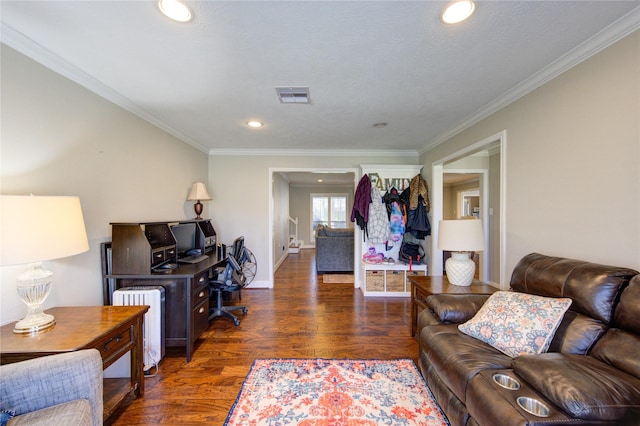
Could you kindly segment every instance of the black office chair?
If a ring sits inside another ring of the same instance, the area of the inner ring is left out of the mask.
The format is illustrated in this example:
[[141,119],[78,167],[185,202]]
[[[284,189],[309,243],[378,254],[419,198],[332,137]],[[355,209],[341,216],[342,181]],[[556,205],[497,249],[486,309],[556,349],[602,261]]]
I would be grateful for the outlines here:
[[243,306],[223,306],[223,292],[230,292],[239,291],[245,284],[245,279],[241,272],[241,268],[233,255],[227,255],[227,264],[223,272],[219,275],[217,279],[213,279],[209,281],[210,302],[209,315],[209,321],[217,317],[222,316],[232,319],[236,326],[240,326],[240,320],[234,315],[230,311],[241,310],[243,314],[247,314],[247,308]]

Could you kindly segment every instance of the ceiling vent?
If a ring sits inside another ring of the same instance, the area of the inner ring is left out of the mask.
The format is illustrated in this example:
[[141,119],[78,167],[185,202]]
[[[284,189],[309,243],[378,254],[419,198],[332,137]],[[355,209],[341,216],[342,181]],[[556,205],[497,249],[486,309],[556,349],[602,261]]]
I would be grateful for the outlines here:
[[290,104],[309,104],[310,100],[309,87],[276,87],[275,89],[279,99],[281,103]]

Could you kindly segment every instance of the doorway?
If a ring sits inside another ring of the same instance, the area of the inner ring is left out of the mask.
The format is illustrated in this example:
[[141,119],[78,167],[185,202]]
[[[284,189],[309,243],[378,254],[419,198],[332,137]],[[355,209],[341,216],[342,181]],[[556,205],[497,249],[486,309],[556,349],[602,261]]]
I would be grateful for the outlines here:
[[480,218],[480,202],[479,189],[470,191],[466,191],[461,194],[460,211],[461,209],[461,217],[474,217],[478,219]]
[[[360,169],[352,168],[319,168],[269,168],[269,174],[271,183],[269,197],[270,202],[269,217],[269,233],[271,240],[269,246],[269,287],[273,288],[274,278],[274,273],[287,257],[288,253],[287,247],[291,235],[290,228],[290,218],[298,222],[297,227],[300,239],[306,242],[300,246],[303,250],[310,241],[311,217],[310,193],[324,192],[343,192],[353,194],[357,181],[360,177]],[[300,211],[295,212],[292,218],[290,209],[291,197],[301,198],[297,201],[293,201],[298,207]],[[347,213],[351,214],[350,206]]]
[[[432,166],[433,203],[432,210],[433,222],[437,223],[445,217],[444,208],[445,178],[449,172],[461,175],[470,174],[480,174],[479,185],[479,197],[478,216],[482,221],[485,237],[485,248],[481,254],[481,280],[492,283],[501,288],[507,288],[505,265],[506,245],[505,227],[506,219],[505,215],[506,173],[506,130],[492,136],[434,162]],[[432,252],[430,269],[434,274],[442,274],[443,266],[443,256],[437,245],[438,237],[438,226],[432,230],[431,252]],[[476,168],[478,164],[487,164],[487,160],[489,165]],[[483,157],[487,157],[482,161],[478,161],[478,157]]]

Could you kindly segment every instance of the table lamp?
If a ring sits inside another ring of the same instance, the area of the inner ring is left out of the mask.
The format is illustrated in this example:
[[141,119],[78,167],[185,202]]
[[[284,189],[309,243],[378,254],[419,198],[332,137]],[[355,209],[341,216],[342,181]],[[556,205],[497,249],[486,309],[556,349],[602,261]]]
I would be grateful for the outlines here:
[[200,182],[194,182],[192,185],[191,190],[186,200],[193,201],[197,201],[194,205],[194,210],[197,215],[195,219],[202,219],[200,216],[203,210],[203,206],[200,200],[210,200],[212,199],[208,192],[204,183]]
[[0,207],[0,266],[28,264],[26,271],[17,277],[17,292],[27,307],[27,316],[15,324],[14,333],[36,333],[49,328],[55,324],[54,317],[43,312],[42,304],[50,292],[53,272],[43,269],[41,262],[75,255],[89,250],[88,242],[79,197],[51,196],[24,196],[2,195]]
[[476,219],[463,220],[441,220],[439,224],[438,249],[445,251],[452,251],[452,256],[446,261],[445,266],[448,281],[452,284],[462,286],[469,286],[473,279],[475,271],[475,264],[470,257],[470,252],[481,251],[484,249],[484,238],[481,220]]

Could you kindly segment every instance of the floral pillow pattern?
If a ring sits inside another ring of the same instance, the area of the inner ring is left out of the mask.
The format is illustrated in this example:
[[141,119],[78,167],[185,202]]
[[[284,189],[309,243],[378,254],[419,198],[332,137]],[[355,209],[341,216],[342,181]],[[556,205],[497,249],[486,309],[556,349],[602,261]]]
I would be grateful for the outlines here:
[[490,345],[511,357],[522,355],[535,354],[546,352],[558,326],[572,302],[570,298],[551,298],[516,292],[504,291],[498,291],[492,295],[479,310],[473,318],[457,327],[461,332],[484,342]]

